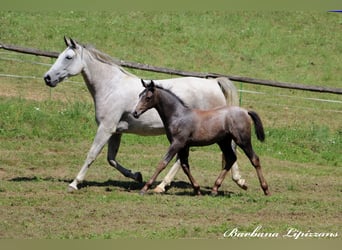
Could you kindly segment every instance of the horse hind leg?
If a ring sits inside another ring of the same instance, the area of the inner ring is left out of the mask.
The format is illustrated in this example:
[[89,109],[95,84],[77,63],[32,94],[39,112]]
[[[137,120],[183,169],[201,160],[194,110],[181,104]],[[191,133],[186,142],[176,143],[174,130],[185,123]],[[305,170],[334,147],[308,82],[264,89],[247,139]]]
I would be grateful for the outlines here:
[[235,161],[231,168],[232,179],[241,189],[246,190],[248,189],[247,183],[245,179],[242,178],[239,172],[239,168],[237,162],[238,161]]
[[263,175],[262,170],[260,163],[259,157],[254,153],[254,155],[251,161],[256,170],[260,184],[261,188],[262,188],[265,195],[269,195],[271,194],[268,188],[268,185]]
[[[240,173],[237,161],[236,160],[233,164],[232,168],[231,166],[231,171],[232,179],[238,186],[244,190],[247,190],[248,188],[247,184],[245,179],[243,179]],[[235,155],[237,155],[236,147],[237,147],[236,143],[232,140],[232,143],[231,143],[233,151],[234,151]],[[222,155],[222,169],[224,168],[226,163],[225,162],[225,158],[223,154]]]
[[141,173],[139,172],[132,173],[132,171],[120,165],[115,159],[119,149],[122,134],[113,134],[110,138],[108,144],[108,148],[107,159],[108,163],[126,177],[133,179],[141,184],[143,179]]
[[171,184],[171,182],[174,178],[181,166],[180,164],[180,160],[178,158],[177,160],[171,168],[167,174],[163,179],[161,183],[156,187],[155,187],[153,191],[156,193],[163,193],[166,191],[165,188],[167,186]]
[[241,146],[239,145],[243,150],[256,170],[260,185],[265,195],[270,195],[270,191],[269,191],[267,182],[263,175],[259,157],[258,156],[254,151],[252,147],[250,140],[245,146]]

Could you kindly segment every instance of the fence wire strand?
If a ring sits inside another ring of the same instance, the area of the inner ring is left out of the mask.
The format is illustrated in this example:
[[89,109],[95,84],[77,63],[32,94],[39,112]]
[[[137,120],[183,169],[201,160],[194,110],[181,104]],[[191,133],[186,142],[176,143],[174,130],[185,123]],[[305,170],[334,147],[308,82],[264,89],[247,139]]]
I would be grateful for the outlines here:
[[[279,98],[283,98],[284,100],[293,99],[304,100],[310,102],[332,103],[337,104],[342,104],[342,100],[317,98],[297,96],[293,95],[277,94],[266,92],[257,91],[242,89],[242,86],[239,91],[241,96],[243,92],[248,95],[264,95],[268,101],[255,101],[249,97],[248,100],[242,100],[245,102],[259,105],[270,106],[274,106],[286,108],[300,109],[309,110],[317,110],[317,107],[315,108],[307,106],[299,106],[291,104],[279,104]],[[29,64],[33,65],[44,66],[51,66],[52,64],[33,61],[31,60],[25,60],[16,58],[8,57],[8,55],[13,55],[13,53],[5,52],[0,52],[0,59],[4,61],[10,61]],[[9,78],[18,78],[27,79],[42,80],[42,76],[22,75],[12,74],[0,73],[0,77]],[[341,110],[329,109],[324,109],[320,108],[321,111],[325,112],[329,112],[342,113],[342,108]],[[68,78],[67,82],[82,84],[83,82],[74,81],[69,79]],[[25,56],[33,56],[25,54]],[[2,55],[6,55],[5,57],[1,56]],[[243,96],[246,98],[246,95]]]

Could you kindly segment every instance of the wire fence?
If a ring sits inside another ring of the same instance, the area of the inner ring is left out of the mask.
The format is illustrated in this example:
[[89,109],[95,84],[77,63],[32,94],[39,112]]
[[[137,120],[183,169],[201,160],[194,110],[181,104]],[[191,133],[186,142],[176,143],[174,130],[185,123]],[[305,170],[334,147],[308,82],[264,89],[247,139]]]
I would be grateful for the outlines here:
[[[145,64],[121,60],[116,58],[111,58],[120,66],[127,67],[129,68],[148,71],[167,74],[182,76],[190,76],[203,78],[207,78],[226,77],[233,81],[242,82],[253,84],[275,87],[282,88],[290,89],[305,90],[315,92],[342,94],[342,88],[337,88],[318,86],[312,86],[295,83],[282,82],[271,80],[267,80],[248,77],[243,76],[229,75],[214,73],[192,72],[174,69],[167,68]],[[38,49],[32,48],[26,48],[14,45],[4,44],[0,43],[0,48],[8,51],[12,51],[21,53],[45,57],[56,58],[58,57],[58,52],[54,52],[44,51]]]
[[[286,109],[290,109],[294,112],[298,110],[317,111],[327,113],[336,114],[338,115],[342,113],[342,96],[339,94],[331,94],[309,93],[303,90],[292,90],[289,94],[289,90],[281,89],[275,92],[273,87],[264,87],[255,91],[255,87],[250,84],[241,82],[235,85],[238,87],[240,98],[240,105],[245,106],[257,106],[258,108],[271,107],[276,107]],[[15,68],[21,68],[20,64],[29,65],[26,67],[35,68],[32,72],[44,72],[53,64],[45,62],[38,56],[13,52],[4,51],[0,51],[0,62],[17,64]],[[28,74],[22,74],[10,72],[0,72],[0,78],[22,79],[43,81],[42,75]],[[67,81],[72,83],[83,84],[83,82],[68,79]]]

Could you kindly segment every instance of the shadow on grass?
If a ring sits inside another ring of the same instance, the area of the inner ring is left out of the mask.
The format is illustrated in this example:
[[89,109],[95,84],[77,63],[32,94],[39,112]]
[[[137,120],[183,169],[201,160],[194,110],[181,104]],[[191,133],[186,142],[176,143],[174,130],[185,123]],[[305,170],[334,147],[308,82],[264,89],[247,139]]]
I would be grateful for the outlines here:
[[[110,180],[110,179],[104,182],[92,181],[85,181],[79,184],[78,187],[80,189],[90,187],[104,187],[106,192],[111,192],[113,187],[119,188],[126,192],[135,191],[139,191],[143,187],[145,183],[140,183],[128,180],[124,181]],[[191,184],[187,182],[183,181],[173,181],[170,186],[166,187],[166,192],[162,195],[192,196],[195,196]],[[16,177],[8,180],[14,182],[62,182],[68,184],[72,182],[72,179],[64,179],[49,177],[45,177],[43,178],[35,176],[28,177],[25,176],[21,177]],[[201,191],[202,195],[211,195],[211,187],[205,186],[207,187],[201,187]],[[219,191],[217,196],[226,196],[230,197],[230,196],[235,193],[227,191]],[[160,183],[154,183],[154,184],[147,194],[153,194],[152,189]],[[172,192],[168,192],[171,188]]]

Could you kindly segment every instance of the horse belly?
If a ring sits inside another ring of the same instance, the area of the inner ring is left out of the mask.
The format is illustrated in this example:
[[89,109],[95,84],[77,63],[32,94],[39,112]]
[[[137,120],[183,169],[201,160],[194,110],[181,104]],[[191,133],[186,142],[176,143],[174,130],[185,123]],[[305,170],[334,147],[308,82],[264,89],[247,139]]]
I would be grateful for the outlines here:
[[159,80],[158,83],[165,88],[169,89],[183,100],[189,107],[199,109],[208,109],[220,106],[226,105],[226,100],[220,87],[215,79],[208,79],[189,77],[183,77],[179,78],[175,78],[170,80]]
[[119,123],[117,130],[118,133],[129,133],[133,134],[149,136],[150,135],[160,135],[165,134],[165,129],[161,120],[158,114],[155,110],[149,110],[146,112],[138,119],[135,118],[129,113],[124,114]]
[[[216,109],[218,110],[213,115],[212,112],[206,111],[197,110],[195,111],[200,118],[194,121],[195,127],[193,135],[193,141],[200,145],[210,145],[215,143],[227,136],[227,129],[224,115],[220,115],[220,109]],[[224,109],[221,110],[224,112]]]

